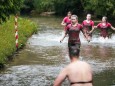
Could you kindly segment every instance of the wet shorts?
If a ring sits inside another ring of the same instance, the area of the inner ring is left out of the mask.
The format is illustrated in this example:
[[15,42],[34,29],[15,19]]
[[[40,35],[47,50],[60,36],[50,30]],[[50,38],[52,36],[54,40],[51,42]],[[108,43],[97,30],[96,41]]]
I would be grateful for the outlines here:
[[80,44],[78,43],[68,43],[69,55],[70,56],[79,56],[80,50]]

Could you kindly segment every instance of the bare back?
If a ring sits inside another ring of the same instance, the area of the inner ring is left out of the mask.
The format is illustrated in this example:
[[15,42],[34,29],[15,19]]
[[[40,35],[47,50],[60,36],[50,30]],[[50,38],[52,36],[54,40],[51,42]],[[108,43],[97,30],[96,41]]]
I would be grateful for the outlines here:
[[[92,81],[92,71],[90,65],[88,63],[81,61],[76,61],[74,62],[73,62],[67,66],[67,76],[70,82],[70,83],[75,82],[85,82]],[[83,83],[85,84],[78,83],[80,84],[77,83],[75,84],[70,85],[73,86],[92,86],[92,83]]]

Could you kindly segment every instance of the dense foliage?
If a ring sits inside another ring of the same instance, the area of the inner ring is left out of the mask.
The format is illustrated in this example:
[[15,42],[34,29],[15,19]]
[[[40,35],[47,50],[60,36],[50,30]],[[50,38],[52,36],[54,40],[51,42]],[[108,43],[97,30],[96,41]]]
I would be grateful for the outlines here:
[[16,14],[20,9],[23,3],[23,0],[0,0],[0,22],[8,20],[7,19],[7,17],[8,19],[11,14]]
[[105,15],[109,17],[114,17],[115,19],[114,15],[115,17],[115,8],[114,10],[115,6],[115,0],[81,0],[82,5],[84,9],[84,11],[90,12],[97,16],[100,16]]
[[73,13],[80,14],[80,15],[86,13],[91,13],[97,16],[101,16],[105,15],[110,17],[110,16],[115,18],[114,15],[115,17],[115,0],[26,0],[24,1],[29,2],[31,1],[31,3],[27,5],[29,6],[30,4],[30,7],[33,3],[33,7],[31,7],[39,13],[47,11],[55,11],[56,13],[56,14],[60,15],[64,15],[68,12],[66,11],[72,11]]
[[[3,63],[4,63],[8,60],[8,56],[11,56],[16,50],[15,44],[15,40],[14,33],[15,35],[14,31],[15,33],[14,26],[14,16],[11,16],[9,20],[1,25],[0,26],[0,41],[1,39],[0,44],[0,64]],[[35,32],[37,32],[37,27],[35,23],[25,18],[20,18],[19,16],[18,21],[19,39],[19,48],[22,47],[23,44],[24,46],[28,38],[29,37]]]
[[71,1],[65,0],[0,0],[0,18],[3,22],[4,21],[8,18],[10,14],[14,14],[21,9],[22,14],[23,13],[27,13],[28,14],[33,10],[34,10],[38,13],[46,12],[50,12],[52,11],[56,13],[58,15],[64,15],[68,12],[66,11],[71,11],[76,14],[78,15],[81,14],[79,15],[86,13],[90,13],[95,15],[96,16],[101,16],[105,15],[110,17],[115,18],[114,15],[115,17],[115,9],[114,11],[115,5],[115,0],[69,0]]

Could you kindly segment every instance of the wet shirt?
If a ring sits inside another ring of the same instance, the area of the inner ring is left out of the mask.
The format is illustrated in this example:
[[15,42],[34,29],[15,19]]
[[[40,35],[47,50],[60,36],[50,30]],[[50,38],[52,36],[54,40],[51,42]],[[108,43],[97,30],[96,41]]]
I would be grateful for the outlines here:
[[68,18],[70,17],[65,17],[63,20],[65,24],[66,22],[66,26],[67,25],[71,23],[71,19]]
[[87,22],[85,19],[82,23],[84,30],[89,31],[91,30],[92,26],[94,26],[94,23],[91,19],[90,22]]
[[100,23],[97,25],[97,29],[98,27],[101,31],[100,35],[104,37],[108,37],[108,29],[111,28],[111,24],[110,23],[106,23],[104,26],[102,23]]
[[68,43],[79,43],[80,45],[80,41],[79,34],[81,30],[82,32],[82,28],[83,28],[81,24],[77,24],[76,26],[72,26],[72,24],[69,24],[66,29],[66,32],[68,35],[69,36]]

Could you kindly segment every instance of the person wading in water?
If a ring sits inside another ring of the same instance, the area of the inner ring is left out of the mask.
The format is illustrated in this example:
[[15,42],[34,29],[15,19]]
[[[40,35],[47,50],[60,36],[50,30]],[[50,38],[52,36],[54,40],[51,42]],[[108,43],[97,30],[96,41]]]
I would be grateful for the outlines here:
[[76,52],[73,52],[72,56],[71,57],[71,63],[64,68],[57,77],[54,82],[54,85],[52,86],[61,86],[62,82],[67,78],[69,80],[70,84],[70,86],[93,86],[92,82],[93,84],[93,74],[91,66],[87,63],[83,61],[80,61],[78,57]]
[[64,26],[64,31],[65,31],[68,24],[71,24],[71,18],[72,12],[70,10],[67,14],[67,15],[63,20],[61,23],[62,26]]
[[91,14],[87,14],[86,18],[87,19],[82,22],[83,30],[88,39],[89,43],[90,42],[92,37],[92,32],[90,31],[94,29],[94,23],[91,19]]
[[[115,28],[107,21],[107,17],[105,16],[102,17],[102,22],[100,22],[97,26],[93,27],[96,28],[100,29],[100,34],[101,38],[108,39],[109,37],[108,31],[111,27],[112,30],[115,30]],[[94,30],[90,31],[93,32],[93,31]]]
[[73,52],[77,52],[75,53],[78,58],[79,56],[80,50],[80,46],[81,44],[79,35],[80,31],[84,34],[85,37],[85,35],[83,31],[82,25],[78,23],[78,17],[76,15],[72,15],[71,18],[72,23],[68,25],[65,31],[66,31],[63,37],[60,41],[61,43],[63,41],[67,34],[69,36],[68,43],[68,47],[70,59],[72,57],[73,53]]

